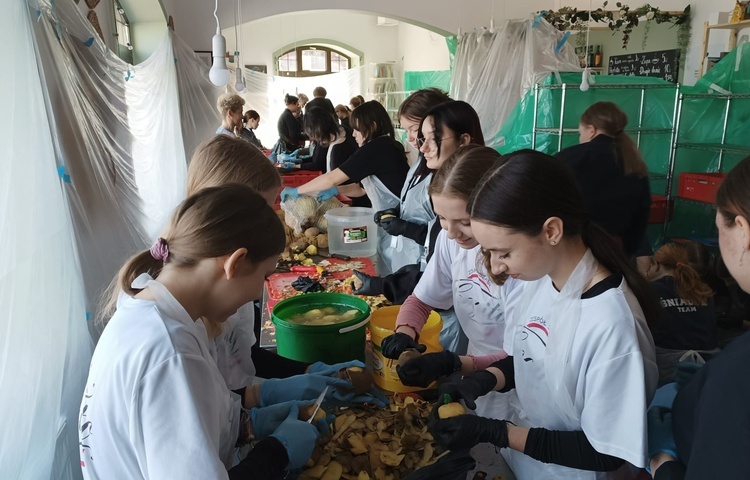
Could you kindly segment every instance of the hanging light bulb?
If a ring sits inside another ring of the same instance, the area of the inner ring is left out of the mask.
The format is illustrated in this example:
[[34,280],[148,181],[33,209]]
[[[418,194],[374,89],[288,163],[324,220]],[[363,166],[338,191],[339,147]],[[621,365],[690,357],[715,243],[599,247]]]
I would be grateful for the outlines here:
[[209,72],[209,78],[212,83],[217,86],[224,86],[230,81],[230,73],[227,67],[225,54],[226,50],[226,41],[221,32],[217,13],[218,9],[218,0],[216,0],[214,15],[216,19],[217,28],[212,40],[212,53],[213,61],[212,66]]
[[585,67],[582,73],[582,81],[580,85],[580,89],[583,93],[584,92],[588,91],[590,86],[589,83],[589,72],[588,67],[589,66]]
[[235,69],[236,74],[236,78],[235,89],[238,92],[242,92],[245,88],[244,80],[243,75],[242,68],[239,64]]
[[589,68],[588,52],[589,50],[589,40],[591,21],[591,14],[593,7],[593,0],[590,0],[590,5],[588,13],[586,39],[585,64],[584,69],[582,73],[582,81],[580,87],[580,91],[584,92],[588,91],[590,86],[589,82],[591,79],[591,83],[595,83],[592,78],[590,79],[591,74]]

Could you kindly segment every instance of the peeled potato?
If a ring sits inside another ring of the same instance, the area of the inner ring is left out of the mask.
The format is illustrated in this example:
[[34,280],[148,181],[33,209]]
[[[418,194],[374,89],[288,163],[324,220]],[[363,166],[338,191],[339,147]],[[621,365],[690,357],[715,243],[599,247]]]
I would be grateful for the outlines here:
[[440,419],[444,419],[464,414],[467,412],[464,406],[457,402],[452,402],[440,406],[438,410],[438,416]]
[[[314,403],[313,405],[301,406],[299,410],[299,414],[298,418],[303,421],[308,421],[315,410],[316,406]],[[315,414],[312,424],[316,422],[321,418],[325,419],[327,414],[321,407]]]

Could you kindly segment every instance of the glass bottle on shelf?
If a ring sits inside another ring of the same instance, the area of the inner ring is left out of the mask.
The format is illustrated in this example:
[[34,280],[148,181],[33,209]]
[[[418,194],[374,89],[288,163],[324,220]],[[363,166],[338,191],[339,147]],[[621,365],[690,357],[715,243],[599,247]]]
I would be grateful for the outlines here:
[[601,50],[601,46],[597,45],[596,51],[594,55],[594,67],[598,68],[602,66],[602,58],[603,56]]

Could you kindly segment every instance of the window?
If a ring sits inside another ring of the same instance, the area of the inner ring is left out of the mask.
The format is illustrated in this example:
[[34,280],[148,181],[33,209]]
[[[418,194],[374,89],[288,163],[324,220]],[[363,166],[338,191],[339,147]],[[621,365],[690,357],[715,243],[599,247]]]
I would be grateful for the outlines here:
[[129,22],[124,10],[117,0],[114,0],[114,11],[117,42],[117,54],[122,60],[132,64],[133,62],[133,47],[131,37]]
[[343,53],[330,48],[316,45],[307,45],[289,50],[278,57],[277,62],[279,74],[284,76],[299,77],[322,75],[341,72],[350,69],[351,58]]

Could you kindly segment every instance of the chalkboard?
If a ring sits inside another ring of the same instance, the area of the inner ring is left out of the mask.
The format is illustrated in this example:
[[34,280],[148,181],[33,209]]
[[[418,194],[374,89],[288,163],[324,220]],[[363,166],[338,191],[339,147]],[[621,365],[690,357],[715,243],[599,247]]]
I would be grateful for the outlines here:
[[613,56],[609,57],[609,75],[642,76],[656,77],[671,82],[676,83],[678,80],[680,49],[638,53]]

